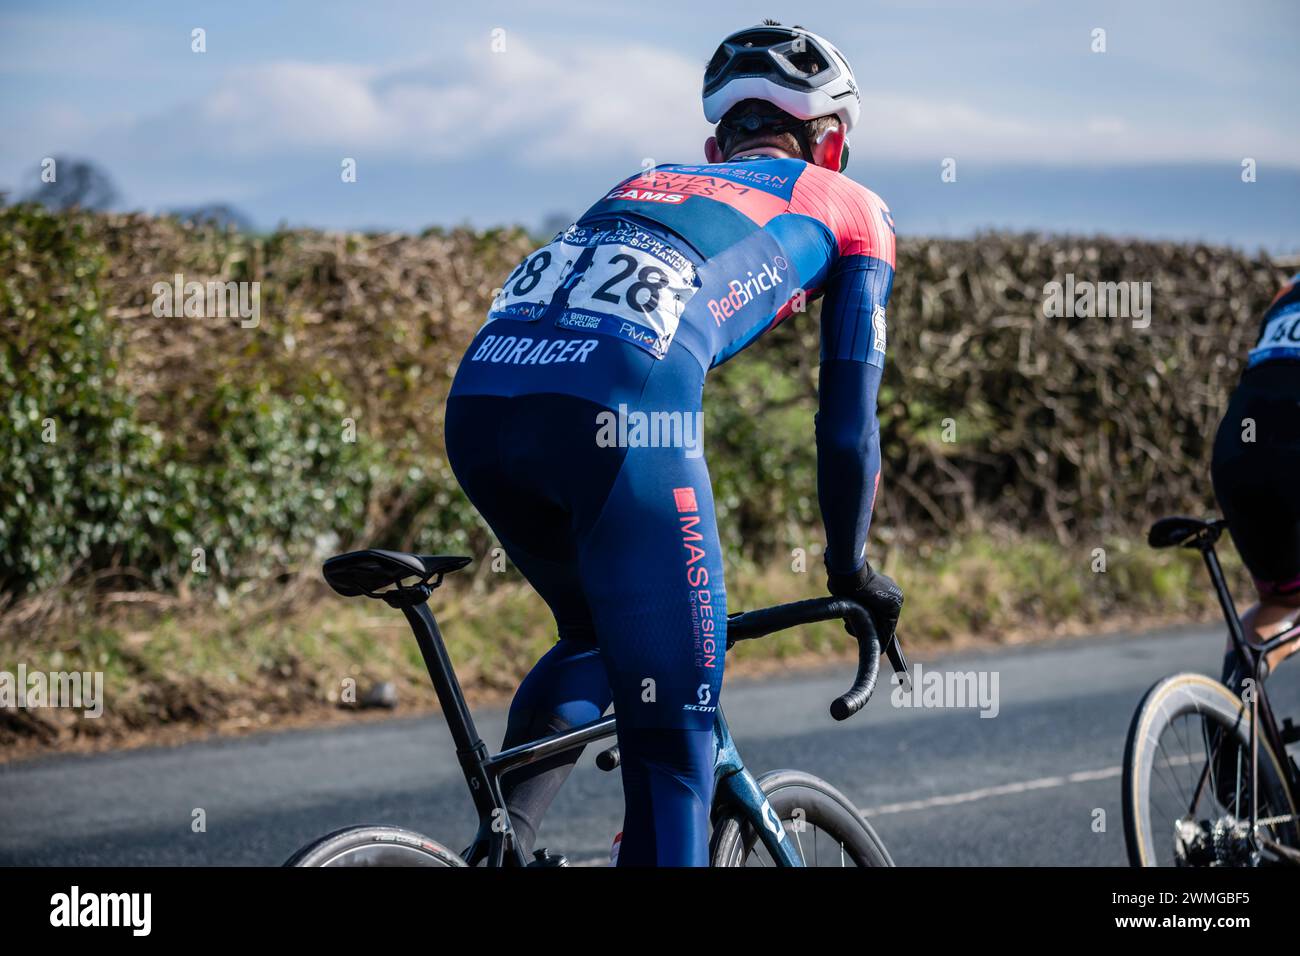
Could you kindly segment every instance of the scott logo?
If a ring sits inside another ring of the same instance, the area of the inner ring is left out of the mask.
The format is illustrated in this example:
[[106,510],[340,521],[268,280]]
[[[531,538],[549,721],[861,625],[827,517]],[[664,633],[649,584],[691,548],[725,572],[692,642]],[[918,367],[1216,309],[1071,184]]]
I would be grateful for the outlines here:
[[761,811],[765,828],[775,835],[778,843],[782,842],[785,838],[785,832],[778,817],[775,813],[768,800],[765,798],[761,806]]
[[685,704],[682,709],[688,711],[694,712],[711,713],[716,712],[717,706],[711,704],[712,698],[711,686],[707,683],[702,683],[697,690],[697,704]]

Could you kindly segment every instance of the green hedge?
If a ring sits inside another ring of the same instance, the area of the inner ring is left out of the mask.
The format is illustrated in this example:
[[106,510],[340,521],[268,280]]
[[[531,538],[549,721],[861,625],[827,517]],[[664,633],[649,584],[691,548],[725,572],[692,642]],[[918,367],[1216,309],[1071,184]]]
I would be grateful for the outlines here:
[[256,369],[235,364],[187,396],[184,428],[165,429],[142,418],[139,400],[122,376],[123,326],[107,318],[102,287],[106,253],[87,216],[51,214],[37,205],[3,209],[0,219],[0,307],[0,388],[4,404],[0,441],[6,452],[0,459],[0,591],[14,593],[47,587],[99,571],[160,587],[173,586],[191,573],[194,548],[202,548],[208,577],[231,583],[281,571],[315,552],[323,540],[339,540],[362,523],[371,485],[393,481],[374,445],[340,440],[346,411],[340,384],[325,371],[273,387]]
[[[93,574],[113,582],[171,589],[190,578],[191,550],[201,546],[208,556],[208,580],[229,589],[301,566],[330,548],[364,545],[464,551],[484,560],[495,543],[457,487],[445,460],[441,418],[451,377],[499,282],[535,242],[521,230],[432,229],[420,236],[333,234],[293,229],[259,237],[139,215],[57,214],[22,205],[0,209],[0,398],[6,411],[0,425],[0,595],[14,596]],[[872,546],[926,542],[1002,527],[1089,547],[1105,534],[1136,535],[1158,514],[1213,507],[1207,473],[1210,439],[1261,313],[1287,271],[1267,258],[1199,245],[1024,235],[986,235],[972,241],[901,239],[890,314],[890,354],[880,400],[884,470]],[[725,548],[758,564],[785,563],[798,547],[815,563],[820,540],[812,433],[818,366],[817,306],[790,319],[746,355],[711,374],[705,406],[706,442]],[[1150,281],[1156,299],[1151,328],[1135,331],[1126,320],[1048,319],[1041,308],[1044,284],[1071,272],[1095,281]],[[260,324],[154,316],[152,286],[180,272],[188,279],[260,282]],[[355,422],[356,442],[344,441],[344,420]],[[45,421],[53,422],[55,442],[42,441]]]

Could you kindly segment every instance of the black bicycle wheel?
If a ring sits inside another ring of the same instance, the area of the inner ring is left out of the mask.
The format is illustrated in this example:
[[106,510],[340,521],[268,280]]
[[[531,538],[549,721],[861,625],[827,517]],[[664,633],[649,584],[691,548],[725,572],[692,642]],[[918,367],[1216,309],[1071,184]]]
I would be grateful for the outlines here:
[[[814,776],[795,770],[780,770],[763,775],[758,782],[770,805],[807,866],[869,867],[887,867],[895,865],[880,838],[850,801],[829,784]],[[711,844],[711,867],[769,867],[778,865],[761,840],[755,827],[737,809],[728,809],[715,824]]]
[[[1248,834],[1251,804],[1250,715],[1243,702],[1220,683],[1198,674],[1184,673],[1160,680],[1147,692],[1130,725],[1123,767],[1123,811],[1128,855],[1132,866],[1253,866],[1262,861]],[[1296,847],[1296,811],[1282,766],[1265,738],[1258,739],[1258,814],[1261,834],[1285,846]]]
[[322,837],[299,850],[284,863],[286,867],[462,867],[466,865],[461,857],[446,847],[418,833],[393,826],[360,825],[344,828]]

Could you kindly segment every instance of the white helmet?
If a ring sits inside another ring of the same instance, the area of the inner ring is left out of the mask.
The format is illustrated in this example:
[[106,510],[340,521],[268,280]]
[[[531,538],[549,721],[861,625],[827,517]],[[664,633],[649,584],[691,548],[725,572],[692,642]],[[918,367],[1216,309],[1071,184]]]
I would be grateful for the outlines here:
[[764,100],[801,121],[835,114],[847,133],[858,121],[860,110],[859,92],[846,58],[829,41],[800,27],[784,27],[772,20],[740,31],[725,38],[707,65],[703,86],[703,110],[708,121],[717,124],[731,108],[747,99]]

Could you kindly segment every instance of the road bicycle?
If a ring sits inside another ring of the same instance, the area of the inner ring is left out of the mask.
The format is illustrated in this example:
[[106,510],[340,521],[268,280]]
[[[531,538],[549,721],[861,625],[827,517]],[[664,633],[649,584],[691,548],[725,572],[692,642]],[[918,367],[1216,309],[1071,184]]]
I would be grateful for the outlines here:
[[1181,673],[1161,679],[1147,691],[1130,724],[1123,766],[1123,809],[1128,856],[1132,866],[1253,866],[1300,863],[1297,806],[1300,799],[1300,772],[1285,746],[1300,739],[1300,732],[1288,717],[1279,728],[1266,692],[1264,660],[1271,651],[1300,638],[1300,622],[1262,644],[1249,643],[1214,548],[1227,522],[1172,516],[1159,521],[1149,531],[1148,543],[1155,548],[1183,547],[1199,551],[1215,588],[1231,640],[1221,683],[1197,673]]
[[[324,563],[324,578],[339,595],[378,598],[404,613],[415,635],[451,735],[479,820],[478,835],[461,854],[426,836],[397,826],[360,825],[337,830],[298,850],[285,866],[565,866],[568,860],[547,850],[537,850],[529,861],[513,835],[499,780],[512,769],[615,736],[617,714],[493,754],[479,737],[428,600],[445,576],[471,563],[467,557],[412,554],[374,549],[334,556]],[[712,866],[893,866],[892,858],[870,824],[843,794],[823,780],[799,770],[777,770],[755,777],[743,764],[720,708],[715,725],[716,755],[710,860]],[[877,683],[882,648],[869,614],[854,601],[828,597],[728,615],[728,645],[817,621],[842,620],[858,641],[858,666],[852,688],[832,702],[829,712],[837,720],[845,720],[865,706]],[[906,679],[907,665],[896,636],[891,634],[883,651],[896,672]],[[607,771],[618,767],[619,753],[616,745],[599,754],[596,765]]]

